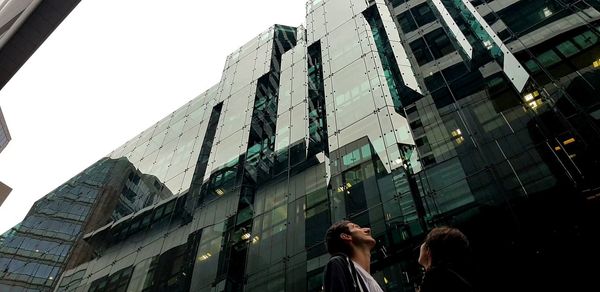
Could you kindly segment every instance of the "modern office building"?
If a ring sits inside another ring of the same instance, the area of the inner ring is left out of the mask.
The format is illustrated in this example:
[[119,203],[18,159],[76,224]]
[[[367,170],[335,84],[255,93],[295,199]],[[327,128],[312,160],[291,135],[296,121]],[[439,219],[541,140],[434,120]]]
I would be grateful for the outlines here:
[[81,0],[0,0],[0,89],[2,89],[6,84],[29,58],[58,26],[64,19],[76,6]]
[[0,107],[0,153],[4,150],[10,141],[11,140],[11,136],[2,112],[1,108]]
[[13,189],[1,182],[0,183],[0,207]]
[[[2,89],[20,68],[75,7],[81,0],[0,0],[0,89]],[[0,153],[11,139],[3,114],[0,109]],[[3,187],[0,193],[0,205],[12,189],[0,182]]]
[[173,196],[155,177],[140,173],[126,158],[114,159],[104,158],[36,202],[21,223],[2,235],[0,246],[0,291],[47,291],[53,288],[62,271],[76,266],[91,259],[95,250],[81,239],[83,235],[131,213]]
[[[10,133],[6,124],[1,108],[0,109],[0,153],[5,149],[11,139]],[[12,190],[10,187],[0,181],[0,207]]]
[[[305,27],[273,26],[228,56],[220,82],[108,155],[98,165],[121,162],[131,166],[127,172],[108,167],[87,172],[105,179],[100,185],[117,192],[94,197],[99,202],[113,195],[124,201],[132,172],[157,184],[169,198],[162,201],[143,192],[130,193],[129,202],[139,202],[125,212],[118,211],[122,203],[107,204],[100,221],[88,214],[86,228],[69,241],[89,248],[85,258],[66,251],[64,260],[49,275],[11,268],[33,260],[12,250],[2,263],[4,284],[34,289],[33,280],[59,291],[320,291],[324,266],[329,258],[322,243],[329,224],[345,218],[370,228],[378,243],[372,257],[372,272],[385,291],[415,291],[422,273],[417,263],[418,247],[429,229],[442,225],[458,226],[469,237],[473,252],[474,282],[484,285],[483,291],[570,290],[599,287],[595,280],[598,269],[588,264],[599,261],[597,230],[600,223],[599,121],[600,117],[600,4],[596,1],[528,0],[392,0],[311,0],[307,3]],[[36,204],[24,222],[12,231],[27,226],[23,234],[48,229],[31,225],[44,204]],[[5,233],[3,249],[14,235]],[[124,181],[113,186],[107,180]]]

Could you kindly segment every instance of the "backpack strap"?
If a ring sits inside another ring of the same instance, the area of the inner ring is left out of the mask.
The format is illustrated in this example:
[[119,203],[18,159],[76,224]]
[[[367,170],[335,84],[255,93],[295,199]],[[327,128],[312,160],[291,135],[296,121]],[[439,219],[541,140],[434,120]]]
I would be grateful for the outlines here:
[[356,268],[351,260],[346,254],[340,253],[333,256],[341,257],[344,261],[346,264],[352,279],[352,286],[356,292],[369,292],[368,288],[366,286],[362,277],[357,274]]
[[448,272],[449,271],[457,277],[461,282],[471,289],[473,288],[473,287],[469,281],[468,281],[458,273],[455,270],[448,268]]
[[359,275],[357,273],[356,268],[353,262],[349,261],[349,264],[351,268],[353,274],[353,278],[357,281],[359,285],[358,286],[359,290],[356,291],[366,292],[370,292],[369,291],[364,282],[363,278]]

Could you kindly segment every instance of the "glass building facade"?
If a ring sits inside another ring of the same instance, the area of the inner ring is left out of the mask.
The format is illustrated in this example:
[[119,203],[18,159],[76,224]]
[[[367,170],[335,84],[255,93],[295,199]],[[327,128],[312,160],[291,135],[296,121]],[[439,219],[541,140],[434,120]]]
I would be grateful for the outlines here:
[[172,196],[168,189],[153,176],[142,174],[125,159],[114,159],[104,158],[36,202],[22,222],[0,236],[0,291],[51,291],[62,272],[89,260],[94,257],[94,249],[82,240],[84,234],[94,231],[109,222],[113,221]]
[[[1,108],[0,109],[0,153],[4,150],[10,141],[11,140],[11,136],[5,121]],[[0,207],[12,190],[11,188],[0,181]]]
[[0,88],[1,90],[20,68],[75,7],[81,0],[0,0]]
[[1,108],[0,110],[0,152],[2,152],[6,147],[10,141],[11,140],[11,136],[9,131],[4,117]]
[[[599,167],[600,70],[600,5],[599,1],[527,0],[312,0],[307,3],[305,27],[275,25],[229,55],[219,83],[117,149],[99,163],[126,163],[129,171],[97,170],[107,178],[122,178],[117,187],[109,187],[119,199],[104,208],[102,220],[86,219],[90,227],[70,240],[90,249],[87,257],[51,268],[52,281],[46,285],[57,291],[320,291],[323,269],[328,260],[323,241],[326,229],[334,222],[345,218],[370,228],[378,243],[372,254],[372,272],[385,291],[415,291],[422,273],[417,263],[418,247],[431,227],[450,224],[461,229],[471,241],[477,281],[488,291],[572,290],[599,286],[594,280],[598,269],[589,266],[599,259],[597,232],[600,194]],[[9,237],[30,236],[23,229],[51,203],[37,204],[23,223],[4,236],[0,254],[9,254],[0,267],[11,268],[12,261],[35,262],[19,251],[4,252]],[[32,285],[47,275],[12,270],[1,279]],[[135,177],[134,172],[145,187],[134,188]],[[78,258],[66,250],[67,258]]]

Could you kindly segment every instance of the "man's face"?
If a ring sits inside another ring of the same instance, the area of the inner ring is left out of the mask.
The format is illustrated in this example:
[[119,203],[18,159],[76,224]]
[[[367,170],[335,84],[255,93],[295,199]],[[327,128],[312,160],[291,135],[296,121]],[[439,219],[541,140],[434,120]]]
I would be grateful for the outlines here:
[[356,244],[357,245],[361,245],[365,244],[369,246],[369,248],[373,248],[374,247],[376,243],[375,239],[371,236],[371,232],[370,228],[363,228],[358,225],[354,223],[349,223],[348,225],[352,239],[352,243]]
[[424,242],[420,247],[420,254],[419,256],[418,263],[422,266],[427,270],[430,268],[431,264],[431,256],[429,252],[429,250],[425,244]]

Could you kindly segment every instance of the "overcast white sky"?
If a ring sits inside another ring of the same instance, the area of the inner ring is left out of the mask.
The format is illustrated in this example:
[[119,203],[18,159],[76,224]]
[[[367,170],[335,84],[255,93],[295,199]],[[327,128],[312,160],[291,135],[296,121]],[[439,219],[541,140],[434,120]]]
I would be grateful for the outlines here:
[[296,26],[304,23],[305,0],[241,0],[219,1],[192,0],[83,0],[0,92],[0,104],[13,139],[0,155],[0,180],[14,189],[0,209],[0,234],[22,220],[34,202],[43,196],[219,81],[226,56],[275,23]]

